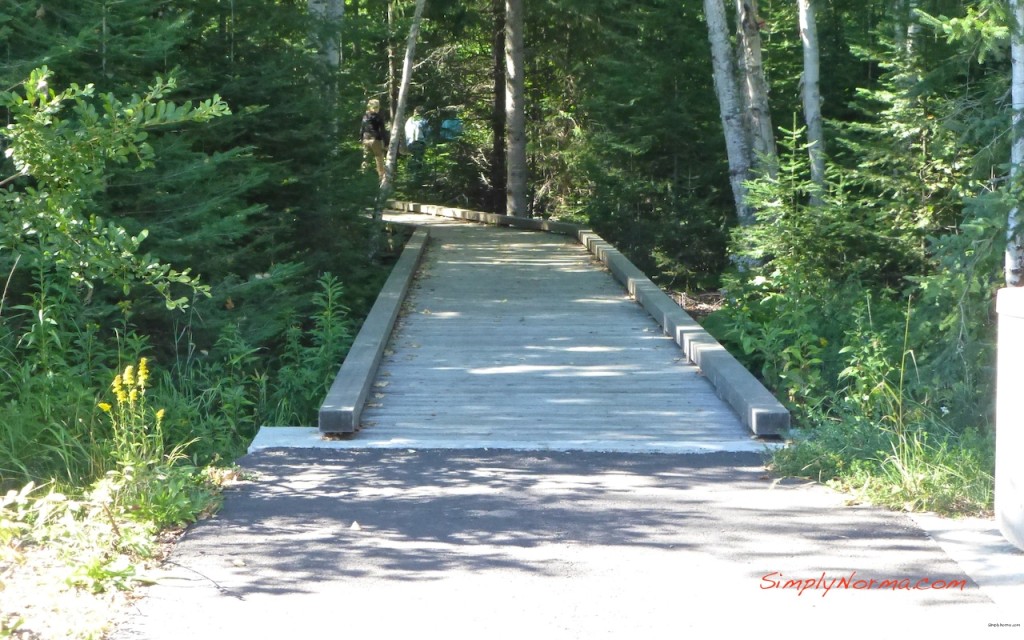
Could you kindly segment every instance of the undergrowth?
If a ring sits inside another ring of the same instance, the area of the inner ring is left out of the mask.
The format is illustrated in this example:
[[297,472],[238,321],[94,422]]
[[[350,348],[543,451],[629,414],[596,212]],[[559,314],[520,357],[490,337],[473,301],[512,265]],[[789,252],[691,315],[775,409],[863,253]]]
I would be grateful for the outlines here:
[[[991,309],[1000,274],[1006,213],[1016,198],[1008,189],[977,190],[979,194],[957,200],[959,191],[950,188],[941,207],[930,201],[887,202],[881,197],[887,189],[914,189],[873,165],[834,168],[822,188],[810,183],[800,130],[794,129],[783,142],[778,176],[757,179],[748,184],[760,223],[736,230],[732,243],[743,267],[726,279],[727,305],[705,321],[705,326],[736,353],[790,409],[796,429],[791,445],[774,453],[772,465],[778,474],[810,477],[854,494],[860,500],[903,510],[928,510],[950,515],[990,513],[993,503],[994,444],[993,421],[995,325]],[[944,174],[961,150],[942,137],[928,170]],[[955,233],[939,233],[957,207],[963,212]],[[919,119],[924,127],[933,125],[924,114],[901,112],[901,120]],[[909,150],[893,149],[891,159]]]
[[[55,572],[69,589],[83,589],[96,594],[113,589],[128,590],[138,583],[146,581],[146,566],[157,556],[160,532],[188,524],[216,508],[218,503],[217,474],[191,465],[183,453],[187,443],[171,444],[166,440],[163,425],[165,410],[151,408],[146,400],[150,375],[145,357],[116,374],[105,399],[97,405],[109,422],[109,436],[103,443],[110,469],[83,488],[70,483],[50,482],[40,486],[31,481],[18,490],[11,489],[0,500],[0,590],[5,589],[4,579],[25,560],[25,553],[42,547],[52,551],[60,565]],[[0,606],[0,634],[14,631],[18,627],[36,628],[37,622],[24,611],[12,611]]]

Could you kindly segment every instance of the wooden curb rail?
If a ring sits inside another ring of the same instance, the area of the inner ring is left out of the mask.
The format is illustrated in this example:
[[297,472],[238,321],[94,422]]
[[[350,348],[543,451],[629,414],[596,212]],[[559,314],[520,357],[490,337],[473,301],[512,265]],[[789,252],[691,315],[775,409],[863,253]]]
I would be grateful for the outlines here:
[[758,436],[771,436],[783,434],[790,427],[790,415],[787,409],[733,356],[619,251],[592,231],[573,224],[509,216],[449,207],[394,201],[389,201],[388,206],[392,211],[418,213],[517,228],[551,232],[574,237],[608,268],[629,293],[659,324],[709,380],[718,394],[729,404],[752,433]]
[[369,391],[404,300],[428,243],[429,233],[427,227],[419,227],[408,241],[365,320],[319,410],[319,430],[323,433],[342,434],[355,432],[359,427],[360,419]]

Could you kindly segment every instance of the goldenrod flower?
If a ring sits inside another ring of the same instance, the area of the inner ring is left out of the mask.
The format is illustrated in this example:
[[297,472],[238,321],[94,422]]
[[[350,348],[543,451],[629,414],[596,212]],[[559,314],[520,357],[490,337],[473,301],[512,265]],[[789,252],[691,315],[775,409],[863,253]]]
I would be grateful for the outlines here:
[[165,410],[162,408],[156,412],[156,417],[157,425],[161,423],[165,415]]
[[128,400],[130,404],[134,405],[138,399],[139,394],[138,389],[132,388],[128,394]]
[[112,408],[112,407],[109,403],[101,402],[96,405],[104,412],[109,414]]
[[123,404],[127,402],[127,394],[124,389],[124,385],[122,377],[119,373],[115,377],[111,385],[115,395],[118,404]]
[[132,365],[127,365],[124,370],[122,377],[124,385],[130,387],[134,386],[135,382],[134,375],[134,369]]
[[138,385],[140,389],[145,388],[146,383],[148,380],[148,375],[147,358],[144,357],[140,359],[138,367]]

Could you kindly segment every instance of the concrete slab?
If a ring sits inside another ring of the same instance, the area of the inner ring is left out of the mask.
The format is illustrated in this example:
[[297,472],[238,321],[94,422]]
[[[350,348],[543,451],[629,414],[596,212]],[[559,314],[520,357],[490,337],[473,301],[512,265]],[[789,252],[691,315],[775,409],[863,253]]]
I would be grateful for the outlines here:
[[1024,552],[1006,540],[1000,532],[997,520],[993,518],[944,518],[928,513],[910,514],[910,518],[919,526],[978,583],[987,596],[1007,611],[1021,611],[1021,606],[1024,602]]
[[760,441],[754,438],[718,439],[707,441],[659,438],[654,435],[626,438],[616,431],[607,432],[603,438],[590,435],[573,439],[541,430],[529,434],[492,432],[486,431],[468,434],[460,430],[421,430],[420,434],[378,438],[367,432],[357,437],[327,438],[316,427],[273,427],[263,426],[248,448],[249,453],[278,449],[466,449],[526,451],[653,453],[692,454],[728,452],[761,453],[770,448],[781,446],[781,443]]

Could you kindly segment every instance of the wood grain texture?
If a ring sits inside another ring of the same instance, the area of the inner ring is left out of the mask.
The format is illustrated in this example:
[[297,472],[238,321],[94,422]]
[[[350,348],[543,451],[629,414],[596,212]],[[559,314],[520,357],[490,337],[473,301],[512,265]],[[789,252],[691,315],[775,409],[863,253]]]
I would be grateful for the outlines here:
[[424,448],[442,442],[530,441],[546,446],[593,448],[597,442],[618,440],[665,449],[666,443],[685,442],[714,449],[723,442],[751,442],[750,432],[674,342],[587,251],[571,238],[544,233],[441,221],[431,225],[431,241],[373,383],[353,445],[400,441]]

